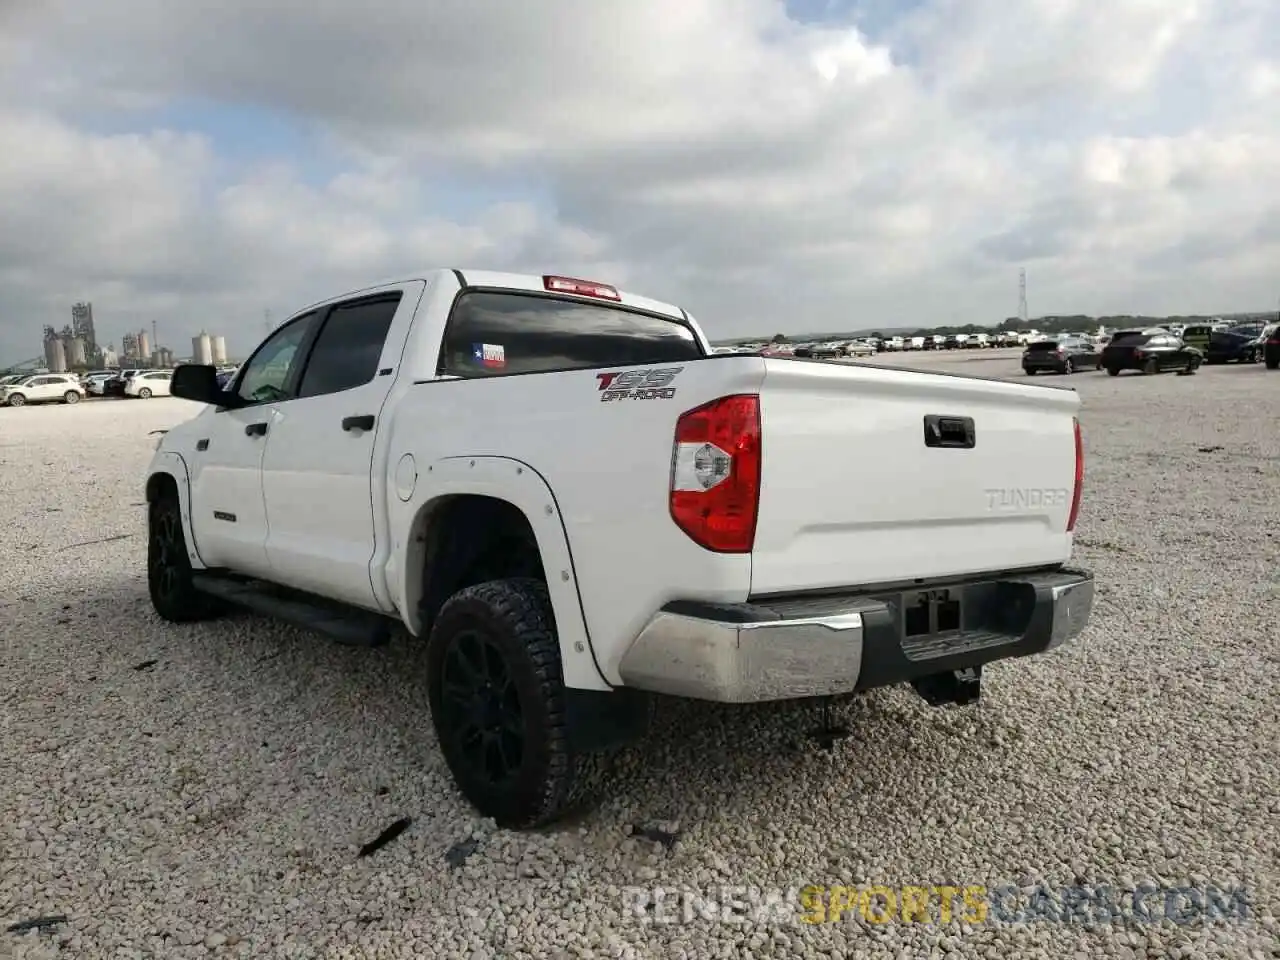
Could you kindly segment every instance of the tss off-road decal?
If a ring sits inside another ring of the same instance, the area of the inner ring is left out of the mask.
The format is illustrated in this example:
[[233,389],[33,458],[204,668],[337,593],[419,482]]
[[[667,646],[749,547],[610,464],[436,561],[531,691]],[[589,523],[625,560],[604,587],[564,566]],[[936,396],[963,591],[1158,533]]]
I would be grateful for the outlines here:
[[597,374],[601,401],[607,401],[631,399],[672,399],[676,394],[676,388],[670,385],[684,367],[632,370]]

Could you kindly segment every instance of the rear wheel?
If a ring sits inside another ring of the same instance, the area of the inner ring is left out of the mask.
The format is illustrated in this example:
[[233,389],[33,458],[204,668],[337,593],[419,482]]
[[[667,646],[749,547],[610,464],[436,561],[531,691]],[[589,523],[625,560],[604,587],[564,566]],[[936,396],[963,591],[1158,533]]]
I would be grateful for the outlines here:
[[192,579],[193,571],[186,547],[179,502],[175,490],[166,490],[150,503],[148,533],[148,585],[153,607],[162,620],[180,623],[208,619],[222,612],[223,607],[216,599],[195,589]]
[[1065,374],[1074,374],[1076,371],[1076,367],[1074,359],[1068,358],[1065,364]]
[[1114,377],[1119,375],[1120,371],[1119,367],[1108,367],[1107,370],[1108,375]]
[[1143,375],[1157,375],[1160,371],[1158,361],[1154,358],[1147,360],[1143,367]]
[[1037,371],[1033,368],[1029,368],[1024,368],[1025,374],[1029,376],[1034,375]]
[[559,644],[546,586],[539,580],[521,578],[490,581],[462,589],[447,600],[432,629],[428,654],[428,682],[431,712],[444,758],[463,795],[482,816],[491,817],[501,826],[519,829],[550,823],[579,805],[588,792],[601,755],[575,755],[569,744]]
[[1266,369],[1273,370],[1280,368],[1280,357],[1268,359],[1265,362]]
[[149,399],[152,395],[152,391],[148,388],[144,387],[139,390],[138,395],[140,399]]
[[74,391],[67,391],[64,395],[64,403],[69,404],[74,404],[79,402],[80,396],[78,392]]

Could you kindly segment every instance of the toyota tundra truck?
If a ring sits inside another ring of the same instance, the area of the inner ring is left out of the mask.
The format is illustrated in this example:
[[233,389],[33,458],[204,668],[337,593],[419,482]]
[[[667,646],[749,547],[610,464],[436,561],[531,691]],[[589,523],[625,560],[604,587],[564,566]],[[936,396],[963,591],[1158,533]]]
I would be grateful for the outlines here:
[[984,663],[1049,651],[1082,632],[1092,610],[1093,577],[1069,565],[1084,472],[1077,394],[1070,389],[876,366],[713,351],[696,321],[681,308],[576,278],[445,269],[347,294],[306,307],[273,331],[223,387],[213,366],[185,365],[174,370],[171,393],[206,406],[159,439],[147,480],[149,593],[157,614],[169,622],[195,621],[239,605],[358,646],[384,644],[398,624],[424,642],[430,710],[442,752],[461,793],[480,813],[514,829],[544,824],[577,806],[615,748],[646,732],[653,694],[731,703],[837,697],[907,683],[933,704],[969,703],[978,693]]

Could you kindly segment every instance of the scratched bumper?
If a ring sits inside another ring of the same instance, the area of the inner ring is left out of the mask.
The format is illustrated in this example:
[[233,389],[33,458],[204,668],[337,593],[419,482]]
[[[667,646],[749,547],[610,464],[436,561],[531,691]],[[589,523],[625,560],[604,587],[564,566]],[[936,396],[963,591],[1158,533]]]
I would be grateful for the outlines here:
[[1093,577],[1084,571],[1061,571],[931,584],[929,589],[946,590],[961,610],[958,629],[911,635],[907,611],[919,591],[815,597],[789,597],[728,606],[679,601],[663,608],[649,622],[625,654],[618,668],[625,685],[660,693],[717,702],[755,702],[844,694],[1054,649],[1080,634],[1090,618],[1094,593]]

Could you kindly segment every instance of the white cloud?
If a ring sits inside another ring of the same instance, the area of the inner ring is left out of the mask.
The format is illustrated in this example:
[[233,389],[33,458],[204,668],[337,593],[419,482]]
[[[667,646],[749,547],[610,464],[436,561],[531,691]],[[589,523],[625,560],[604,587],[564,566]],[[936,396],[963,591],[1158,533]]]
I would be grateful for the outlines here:
[[[1033,311],[1158,311],[1258,308],[1272,303],[1280,194],[1280,113],[1275,104],[1280,10],[1271,0],[1031,0],[1011,6],[988,0],[926,0],[868,34],[856,6],[846,23],[797,23],[774,0],[655,0],[648,4],[388,0],[363,7],[333,0],[255,4],[239,0],[187,10],[153,0],[51,0],[5,7],[0,26],[0,362],[35,354],[40,324],[66,322],[72,300],[89,297],[111,336],[156,318],[176,344],[201,327],[224,329],[244,349],[260,332],[263,307],[281,314],[319,296],[424,265],[473,265],[576,271],[689,305],[716,335],[759,330],[1000,320],[1015,308],[1017,268],[1029,268]],[[315,133],[306,147],[279,147],[262,125],[237,135],[172,117],[186,102],[254,109]],[[157,107],[169,107],[167,131],[150,118]]]

